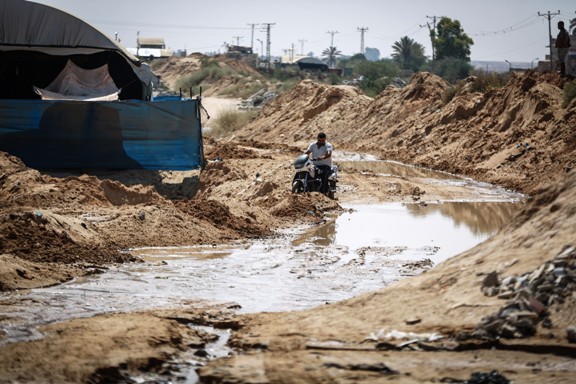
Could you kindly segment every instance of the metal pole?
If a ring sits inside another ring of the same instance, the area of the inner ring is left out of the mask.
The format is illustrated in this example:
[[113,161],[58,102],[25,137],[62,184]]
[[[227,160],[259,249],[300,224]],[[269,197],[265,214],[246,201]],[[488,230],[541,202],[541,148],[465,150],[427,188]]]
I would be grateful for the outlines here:
[[251,45],[250,47],[252,51],[254,50],[253,46],[254,36],[254,27],[259,24],[251,23],[253,24],[251,24],[250,23],[246,25],[250,25],[252,27],[251,30]]
[[364,46],[364,33],[368,31],[368,27],[357,27],[357,30],[361,32],[361,42],[360,53],[363,54],[365,53]]
[[271,43],[270,38],[271,32],[270,34],[271,26],[276,24],[275,23],[263,23],[263,25],[266,25],[267,40],[266,45],[267,68],[269,72],[271,68],[271,60],[270,47]]
[[539,11],[537,15],[545,17],[548,19],[549,39],[549,46],[550,64],[550,68],[551,72],[555,71],[553,56],[552,39],[551,25],[551,21],[552,17],[560,14],[560,13],[559,9],[557,13],[552,13],[548,10],[547,14],[541,14]]

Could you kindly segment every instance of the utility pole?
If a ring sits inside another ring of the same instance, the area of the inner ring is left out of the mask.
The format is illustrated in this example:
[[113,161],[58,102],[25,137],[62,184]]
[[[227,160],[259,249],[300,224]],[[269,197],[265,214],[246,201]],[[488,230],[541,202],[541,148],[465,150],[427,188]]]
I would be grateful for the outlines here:
[[547,14],[541,14],[539,11],[537,15],[545,17],[548,19],[549,39],[549,45],[550,63],[550,68],[553,73],[555,69],[553,59],[552,38],[551,25],[551,21],[552,17],[553,17],[560,14],[560,10],[559,9],[557,13],[552,13],[548,10]]
[[239,41],[242,37],[243,39],[243,36],[233,36],[233,39],[236,39],[236,45],[238,46],[240,45]]
[[252,52],[254,49],[253,50],[254,35],[254,27],[260,24],[252,23],[248,23],[247,25],[251,26],[251,45],[250,45]]
[[361,42],[360,53],[364,55],[364,33],[368,31],[368,27],[358,27],[357,30],[361,32]]
[[267,66],[267,70],[270,71],[271,67],[271,59],[270,48],[271,42],[270,38],[271,34],[271,26],[276,24],[274,23],[261,23],[266,26],[267,39],[266,44],[266,48]]
[[435,42],[436,26],[436,20],[439,16],[427,16],[425,17],[433,20],[433,25],[434,26],[430,27],[430,23],[427,23],[428,29],[429,27],[431,41],[432,51],[432,72],[435,72],[435,60],[436,56],[435,49],[435,45],[434,40]]
[[297,40],[300,42],[301,48],[301,54],[303,57],[304,53],[304,43],[308,41],[307,40],[301,39]]
[[334,47],[334,34],[339,33],[338,31],[328,31],[327,33],[331,35],[331,43],[330,47]]

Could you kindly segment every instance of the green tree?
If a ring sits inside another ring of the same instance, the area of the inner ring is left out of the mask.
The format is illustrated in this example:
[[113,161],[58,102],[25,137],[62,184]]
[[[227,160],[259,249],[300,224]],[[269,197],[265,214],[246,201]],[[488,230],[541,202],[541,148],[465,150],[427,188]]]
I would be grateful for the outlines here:
[[322,56],[327,58],[327,63],[330,68],[334,68],[336,64],[336,61],[337,57],[342,55],[341,51],[340,51],[335,47],[331,46],[322,52]]
[[384,59],[376,62],[368,61],[363,61],[358,63],[354,68],[354,73],[358,76],[362,76],[363,80],[359,84],[360,88],[369,96],[375,96],[385,89],[391,82],[393,77],[397,76],[399,69],[397,64],[393,61],[389,59]]
[[368,60],[367,59],[365,55],[361,53],[357,53],[350,57],[350,61],[356,62],[360,62]]
[[416,71],[425,63],[426,59],[424,52],[425,47],[407,36],[403,36],[400,40],[395,42],[392,46],[393,50],[392,57],[394,61],[398,63],[401,68],[406,69],[410,69]]
[[460,80],[465,78],[469,76],[473,68],[468,60],[455,58],[451,57],[447,57],[440,60],[437,60],[435,64],[435,73],[439,76],[443,78],[447,81],[453,84],[457,83],[459,79]]
[[453,20],[447,17],[442,17],[436,27],[436,32],[434,37],[435,57],[436,60],[441,60],[445,58],[452,58],[470,61],[470,46],[474,44],[473,40],[465,33],[458,20]]
[[366,57],[362,54],[359,53],[349,57],[340,58],[338,65],[339,68],[352,68],[356,67],[359,63],[365,62],[367,61]]

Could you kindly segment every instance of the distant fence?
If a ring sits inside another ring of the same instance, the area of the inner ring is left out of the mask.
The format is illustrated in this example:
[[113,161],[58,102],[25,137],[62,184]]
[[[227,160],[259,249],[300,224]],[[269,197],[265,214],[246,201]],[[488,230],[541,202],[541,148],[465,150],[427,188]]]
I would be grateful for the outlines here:
[[187,100],[170,100],[149,102],[137,100],[106,102],[19,100],[0,100],[0,150],[21,158],[27,166],[39,169],[78,168],[111,169],[188,170],[201,167],[203,162],[202,134],[198,99]]

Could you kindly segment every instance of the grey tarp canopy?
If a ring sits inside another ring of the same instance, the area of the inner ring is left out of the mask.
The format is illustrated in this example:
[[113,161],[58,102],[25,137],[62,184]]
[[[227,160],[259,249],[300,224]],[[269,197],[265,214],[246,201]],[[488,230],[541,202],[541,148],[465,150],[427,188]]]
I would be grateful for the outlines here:
[[316,58],[312,57],[304,57],[296,60],[296,64],[298,65],[300,69],[310,69],[323,71],[327,71],[328,69],[328,65],[320,60]]
[[[142,63],[115,41],[83,21],[63,11],[43,5],[22,0],[0,0],[0,150],[19,157],[28,166],[40,169],[78,168],[83,169],[120,169],[187,170],[201,167],[203,160],[202,133],[200,115],[200,100],[150,100],[152,74],[149,66]],[[109,96],[117,91],[119,100],[111,101],[93,100],[92,96]],[[92,101],[79,100],[71,96],[89,96]],[[43,100],[35,90],[48,96]]]
[[84,21],[63,11],[45,5],[22,0],[1,0],[0,5],[0,98],[22,99],[37,98],[33,87],[45,88],[54,80],[66,66],[69,60],[85,69],[95,69],[108,64],[111,77],[121,91],[119,99],[150,99],[151,69],[114,40]]

